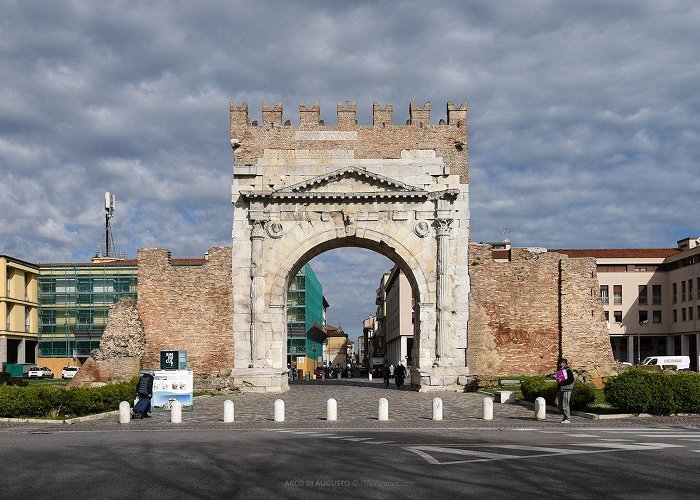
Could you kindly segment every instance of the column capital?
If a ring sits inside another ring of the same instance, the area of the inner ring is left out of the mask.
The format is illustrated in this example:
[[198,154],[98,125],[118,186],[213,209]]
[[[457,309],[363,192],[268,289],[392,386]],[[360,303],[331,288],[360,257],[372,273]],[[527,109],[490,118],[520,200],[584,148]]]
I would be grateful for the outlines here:
[[446,236],[450,234],[451,229],[451,225],[453,222],[453,218],[437,218],[433,221],[436,229],[437,236]]

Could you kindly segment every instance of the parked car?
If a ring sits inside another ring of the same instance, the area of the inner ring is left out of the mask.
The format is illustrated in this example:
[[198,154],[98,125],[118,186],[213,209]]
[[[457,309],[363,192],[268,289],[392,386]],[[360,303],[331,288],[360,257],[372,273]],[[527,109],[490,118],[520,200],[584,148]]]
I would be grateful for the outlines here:
[[70,379],[74,378],[77,373],[79,369],[79,367],[73,366],[65,366],[67,367],[63,367],[62,374],[62,379]]
[[35,366],[30,368],[27,377],[30,378],[35,378],[39,379],[44,378],[49,378],[53,379],[54,375],[51,369],[47,367],[41,367]]

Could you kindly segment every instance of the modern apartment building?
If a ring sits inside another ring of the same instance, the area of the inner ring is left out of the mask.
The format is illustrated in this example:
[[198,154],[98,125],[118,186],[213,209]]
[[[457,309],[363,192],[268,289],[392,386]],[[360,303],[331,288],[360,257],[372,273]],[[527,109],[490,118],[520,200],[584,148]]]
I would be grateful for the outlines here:
[[314,368],[320,364],[318,358],[323,359],[323,344],[326,337],[325,326],[326,309],[329,305],[323,295],[323,288],[308,262],[294,278],[290,284],[287,295],[287,359],[289,364],[294,365],[305,373],[312,372]]
[[109,308],[123,297],[137,297],[137,262],[133,260],[96,259],[91,263],[40,264],[39,268],[38,287],[39,317],[38,364],[49,366],[55,373],[60,371],[62,366],[80,364],[89,356],[91,351],[99,347],[100,340],[106,326]]
[[612,249],[550,250],[574,257],[596,257],[600,297],[608,323],[611,344],[615,358],[619,361],[637,363],[650,355],[688,355],[691,359],[691,369],[698,370],[698,348],[700,341],[700,298],[697,293],[700,288],[700,238],[687,238],[678,241],[677,248],[645,249]]
[[413,299],[411,286],[407,278],[398,266],[394,266],[389,273],[388,278],[384,284],[384,294],[386,302],[385,308],[386,314],[385,327],[386,349],[386,362],[395,366],[401,363],[408,367],[413,345],[414,322],[413,313]]
[[38,266],[6,255],[0,255],[0,282],[4,284],[0,289],[0,363],[36,363],[36,355],[39,325],[37,285],[39,272]]

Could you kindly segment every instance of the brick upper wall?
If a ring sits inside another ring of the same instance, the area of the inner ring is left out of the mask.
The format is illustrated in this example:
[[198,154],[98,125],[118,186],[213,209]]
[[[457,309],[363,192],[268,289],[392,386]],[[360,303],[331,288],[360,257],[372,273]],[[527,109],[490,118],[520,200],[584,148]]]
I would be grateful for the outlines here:
[[137,254],[138,266],[138,308],[143,324],[146,341],[146,350],[142,364],[144,368],[159,368],[161,350],[187,350],[190,368],[198,374],[215,372],[224,368],[231,368],[233,364],[232,307],[232,264],[230,247],[216,247],[209,250],[207,260],[202,261],[192,260],[192,265],[173,265],[169,251],[161,248],[139,249]]
[[[460,175],[460,183],[468,183],[467,145],[467,103],[458,108],[448,102],[447,109],[447,119],[444,124],[430,124],[430,102],[420,108],[412,103],[409,109],[409,123],[405,125],[393,125],[392,108],[390,104],[384,110],[375,104],[373,109],[374,121],[373,125],[357,125],[355,118],[355,104],[351,104],[348,109],[338,104],[338,124],[334,126],[322,124],[319,120],[320,110],[317,104],[308,109],[302,102],[300,106],[300,127],[283,124],[282,105],[278,104],[272,109],[263,104],[262,125],[251,125],[248,115],[248,107],[245,102],[240,106],[230,103],[231,139],[241,140],[241,147],[234,152],[236,165],[255,165],[266,149],[302,150],[315,149],[353,149],[355,159],[399,159],[403,149],[434,149],[454,175]],[[357,140],[337,140],[307,141],[295,139],[295,133],[300,130],[307,131],[352,131],[357,133]],[[456,143],[462,144],[456,148]]]
[[512,248],[510,262],[495,262],[489,245],[470,244],[470,274],[471,280],[468,363],[471,373],[476,375],[537,374],[554,372],[559,353],[568,358],[573,368],[584,370],[609,370],[613,363],[612,353],[603,318],[602,308],[595,292],[597,285],[594,259],[569,259],[565,256],[551,252],[533,253],[524,249]]

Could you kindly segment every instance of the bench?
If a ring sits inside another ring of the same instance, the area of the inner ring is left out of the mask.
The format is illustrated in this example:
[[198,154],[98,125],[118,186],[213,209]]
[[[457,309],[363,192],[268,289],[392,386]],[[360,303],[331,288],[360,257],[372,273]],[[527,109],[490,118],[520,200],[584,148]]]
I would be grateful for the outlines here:
[[514,391],[496,391],[495,394],[495,402],[500,403],[514,403],[516,399]]

